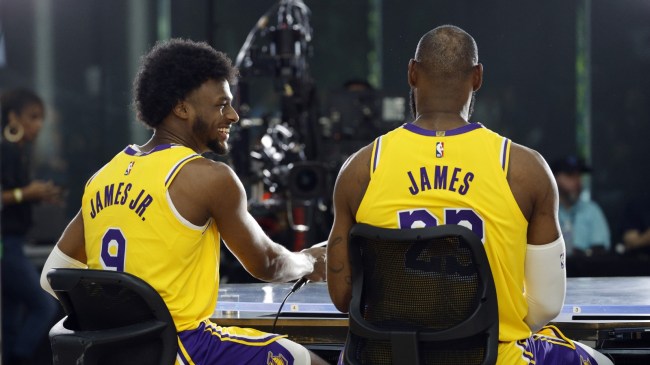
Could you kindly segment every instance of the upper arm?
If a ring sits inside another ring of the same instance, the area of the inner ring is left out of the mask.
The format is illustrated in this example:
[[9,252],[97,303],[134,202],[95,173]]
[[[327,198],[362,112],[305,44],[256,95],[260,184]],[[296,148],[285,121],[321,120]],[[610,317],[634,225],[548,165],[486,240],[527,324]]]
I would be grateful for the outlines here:
[[59,239],[57,245],[62,252],[68,256],[75,259],[80,262],[85,263],[87,262],[87,258],[85,250],[85,241],[83,219],[81,210],[80,210],[71,221],[66,228]]
[[516,200],[522,212],[528,221],[527,243],[536,245],[549,243],[555,241],[560,235],[558,212],[559,197],[556,182],[548,165],[542,156],[536,151],[513,143],[511,151],[511,161],[508,176],[508,180]]
[[341,169],[335,185],[334,194],[334,221],[327,244],[327,280],[329,293],[333,303],[340,312],[348,312],[349,304],[351,297],[351,270],[348,251],[348,240],[350,228],[356,223],[356,212],[366,190],[369,180],[370,147],[366,147],[350,158]]
[[205,172],[209,175],[204,180],[208,187],[206,193],[201,195],[202,199],[210,216],[214,218],[215,222],[226,245],[242,264],[247,271],[256,278],[264,280],[272,280],[272,273],[267,270],[272,266],[271,262],[280,254],[278,245],[271,241],[256,221],[247,210],[247,200],[244,188],[241,182],[229,166],[222,164],[217,164],[209,162],[213,165]]

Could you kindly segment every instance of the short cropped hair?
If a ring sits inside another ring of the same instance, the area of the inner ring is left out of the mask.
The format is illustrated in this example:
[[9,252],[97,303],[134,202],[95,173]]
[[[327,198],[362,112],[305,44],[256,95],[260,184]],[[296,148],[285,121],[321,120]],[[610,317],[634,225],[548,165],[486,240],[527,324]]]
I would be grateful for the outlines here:
[[20,88],[4,91],[0,97],[0,109],[1,107],[0,117],[2,121],[1,125],[3,128],[9,123],[8,119],[9,113],[13,111],[19,114],[24,110],[24,108],[30,105],[35,104],[39,105],[43,108],[43,101],[37,94],[27,89]]
[[134,95],[134,105],[138,119],[151,128],[156,128],[172,110],[178,102],[184,99],[193,91],[209,80],[234,82],[237,76],[237,70],[227,55],[214,49],[205,42],[196,42],[184,39],[172,39],[167,41],[158,42],[141,60],[141,65],[133,83]]
[[420,40],[418,44],[415,56],[415,60],[423,65],[428,74],[439,78],[448,79],[454,79],[466,76],[470,73],[472,67],[478,65],[478,50],[475,40],[466,32],[460,28],[452,25],[442,25],[426,33]]

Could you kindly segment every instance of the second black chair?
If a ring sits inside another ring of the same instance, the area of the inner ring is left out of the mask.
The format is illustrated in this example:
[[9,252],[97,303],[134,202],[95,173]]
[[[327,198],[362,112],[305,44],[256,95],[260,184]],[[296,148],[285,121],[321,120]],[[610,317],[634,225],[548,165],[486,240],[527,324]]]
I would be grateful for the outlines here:
[[349,330],[344,357],[346,364],[495,364],[498,344],[498,311],[495,287],[488,260],[482,242],[473,232],[463,226],[451,225],[417,229],[389,229],[357,224],[351,229],[349,245],[353,279],[349,319]]

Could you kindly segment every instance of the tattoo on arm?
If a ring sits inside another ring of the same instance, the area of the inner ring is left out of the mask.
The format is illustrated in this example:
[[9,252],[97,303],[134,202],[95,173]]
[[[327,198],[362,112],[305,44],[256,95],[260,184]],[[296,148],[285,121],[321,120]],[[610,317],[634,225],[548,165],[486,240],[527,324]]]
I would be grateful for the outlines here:
[[[328,266],[331,272],[337,274],[341,272],[344,268],[345,266],[343,262],[337,261],[335,262],[328,262]],[[329,245],[329,249],[331,250],[342,243],[343,241],[343,237],[339,236],[335,237],[334,237],[332,241]]]
[[343,239],[343,238],[339,236],[334,238],[331,244],[329,244],[330,248],[332,249],[336,246],[342,243]]

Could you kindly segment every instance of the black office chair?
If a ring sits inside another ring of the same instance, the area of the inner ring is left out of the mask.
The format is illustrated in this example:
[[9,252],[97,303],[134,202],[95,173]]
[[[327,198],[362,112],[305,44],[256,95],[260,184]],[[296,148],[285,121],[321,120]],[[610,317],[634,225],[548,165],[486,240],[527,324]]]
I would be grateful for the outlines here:
[[357,223],[351,230],[349,247],[352,270],[352,297],[349,312],[349,330],[344,352],[344,359],[347,364],[492,364],[496,362],[498,342],[498,308],[494,282],[483,244],[475,234],[465,227],[453,225],[416,229],[385,229]]
[[163,300],[154,288],[136,276],[123,272],[96,270],[68,269],[54,269],[47,273],[47,277],[67,316],[53,326],[49,334],[53,355],[53,364],[70,365],[119,365],[136,364],[167,365],[174,364],[177,351],[177,335],[173,320]]

